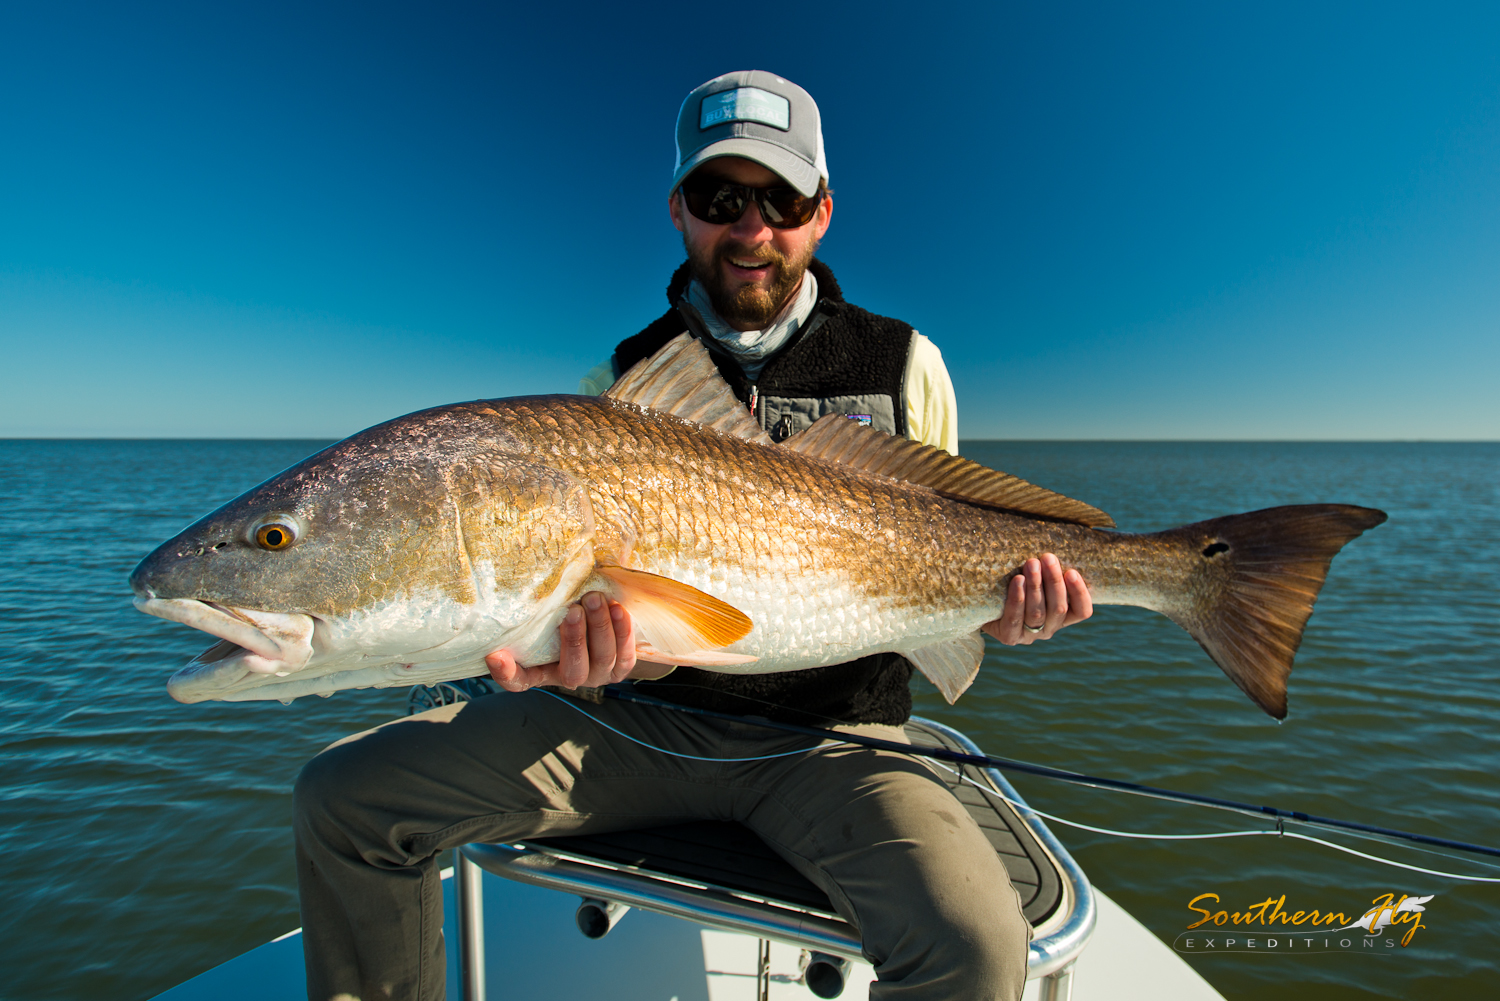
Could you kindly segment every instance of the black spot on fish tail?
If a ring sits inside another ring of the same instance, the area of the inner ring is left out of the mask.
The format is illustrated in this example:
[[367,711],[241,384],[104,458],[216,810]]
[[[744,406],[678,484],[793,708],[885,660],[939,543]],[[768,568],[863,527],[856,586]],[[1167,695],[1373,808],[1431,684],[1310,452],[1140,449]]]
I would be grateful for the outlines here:
[[1198,641],[1217,665],[1266,713],[1279,720],[1287,713],[1287,684],[1294,657],[1333,558],[1347,542],[1387,520],[1383,512],[1363,507],[1326,504],[1281,507],[1218,518],[1161,533],[1160,538],[1175,538],[1206,558],[1196,565],[1189,589],[1191,600],[1166,613]]

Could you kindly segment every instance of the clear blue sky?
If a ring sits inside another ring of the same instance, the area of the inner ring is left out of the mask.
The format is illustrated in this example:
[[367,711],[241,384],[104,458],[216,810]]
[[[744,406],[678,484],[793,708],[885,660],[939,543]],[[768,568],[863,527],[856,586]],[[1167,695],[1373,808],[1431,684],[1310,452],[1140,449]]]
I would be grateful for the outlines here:
[[1500,438],[1500,4],[1235,4],[726,5],[6,4],[0,22],[0,436],[340,436],[402,412],[459,399],[574,390],[578,375],[665,308],[664,284],[683,252],[664,210],[676,109],[689,88],[728,69],[766,68],[803,84],[821,104],[837,211],[822,253],[854,303],[910,321],[939,344],[956,378],[964,438]]

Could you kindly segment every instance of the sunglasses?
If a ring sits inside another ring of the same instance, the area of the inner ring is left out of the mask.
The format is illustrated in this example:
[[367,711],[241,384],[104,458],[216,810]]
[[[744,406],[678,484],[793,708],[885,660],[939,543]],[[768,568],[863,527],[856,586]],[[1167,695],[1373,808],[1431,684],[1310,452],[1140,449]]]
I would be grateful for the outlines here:
[[701,221],[717,225],[738,222],[753,200],[767,226],[779,229],[791,229],[806,225],[813,217],[824,196],[821,189],[812,196],[804,196],[790,186],[756,188],[712,177],[690,177],[681,184],[680,188],[689,212]]

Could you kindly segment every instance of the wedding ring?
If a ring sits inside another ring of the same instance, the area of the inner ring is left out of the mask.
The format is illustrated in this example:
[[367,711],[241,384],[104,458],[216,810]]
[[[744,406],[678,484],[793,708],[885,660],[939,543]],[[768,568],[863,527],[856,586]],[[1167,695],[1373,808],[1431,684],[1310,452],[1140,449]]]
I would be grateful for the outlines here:
[[1034,626],[1023,622],[1023,625],[1027,632],[1034,635],[1039,634],[1045,629],[1045,620],[1042,625]]

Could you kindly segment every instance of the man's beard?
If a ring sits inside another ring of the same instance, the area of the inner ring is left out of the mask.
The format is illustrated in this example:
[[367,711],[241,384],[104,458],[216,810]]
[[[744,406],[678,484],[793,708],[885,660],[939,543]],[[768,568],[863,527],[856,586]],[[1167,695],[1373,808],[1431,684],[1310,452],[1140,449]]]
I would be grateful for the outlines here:
[[[798,287],[816,249],[816,241],[809,242],[804,253],[795,259],[787,257],[769,245],[762,245],[755,253],[737,244],[720,245],[708,253],[696,253],[685,237],[684,242],[687,252],[692,276],[704,287],[718,316],[728,324],[761,330],[772,321],[785,305],[788,298]],[[731,291],[719,263],[727,257],[765,261],[773,265],[776,277],[767,290],[750,282]]]

